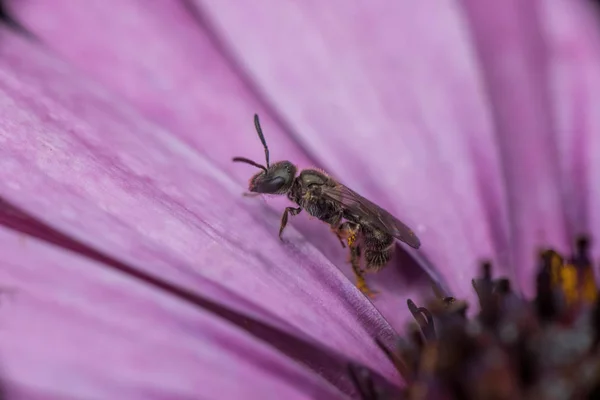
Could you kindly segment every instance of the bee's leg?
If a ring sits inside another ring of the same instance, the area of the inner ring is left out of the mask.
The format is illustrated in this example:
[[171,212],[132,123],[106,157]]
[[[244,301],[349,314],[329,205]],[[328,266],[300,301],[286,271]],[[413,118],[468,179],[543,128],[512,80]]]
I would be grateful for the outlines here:
[[341,213],[335,217],[334,218],[332,222],[330,222],[331,228],[331,229],[336,235],[339,240],[342,247],[343,248],[347,247],[346,246],[344,242],[344,238],[341,234],[340,232],[342,215]]
[[350,249],[350,262],[356,278],[356,286],[362,293],[371,298],[375,297],[378,292],[373,291],[367,286],[364,275],[364,271],[360,268],[361,250],[361,244],[359,243],[360,225],[350,222],[346,222],[341,224],[338,230],[339,236],[346,239],[347,242]]
[[356,278],[356,285],[359,290],[365,295],[373,299],[376,296],[377,292],[370,289],[367,284],[364,276],[364,272],[360,266],[361,250],[360,245],[356,244],[350,247],[350,256],[352,268]]
[[359,231],[360,225],[350,222],[344,222],[337,227],[335,232],[338,237],[341,241],[346,240],[348,246],[352,248],[353,245],[357,242],[358,238]]
[[283,231],[287,224],[288,220],[288,213],[294,216],[301,212],[302,209],[300,207],[296,208],[290,207],[286,207],[281,220],[281,223],[279,231],[279,237],[282,241],[282,235]]
[[336,234],[339,240],[342,247],[343,248],[347,247],[346,246],[342,237],[338,234],[336,229],[332,229]]

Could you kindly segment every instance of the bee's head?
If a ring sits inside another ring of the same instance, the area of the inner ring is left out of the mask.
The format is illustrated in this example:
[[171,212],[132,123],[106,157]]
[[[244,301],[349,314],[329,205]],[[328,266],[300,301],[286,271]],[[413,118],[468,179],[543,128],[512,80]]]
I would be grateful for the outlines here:
[[259,137],[264,147],[266,160],[266,166],[257,163],[249,159],[242,157],[237,157],[233,158],[233,162],[243,162],[254,166],[263,170],[255,175],[251,178],[249,185],[249,190],[254,193],[275,194],[285,194],[291,187],[297,171],[296,167],[290,161],[280,161],[270,166],[269,159],[269,152],[259,121],[258,117],[255,113],[254,118],[255,126]]
[[249,189],[251,192],[268,194],[286,194],[291,187],[296,174],[296,168],[290,161],[282,161],[274,164],[262,171],[254,175],[251,179],[249,185]]

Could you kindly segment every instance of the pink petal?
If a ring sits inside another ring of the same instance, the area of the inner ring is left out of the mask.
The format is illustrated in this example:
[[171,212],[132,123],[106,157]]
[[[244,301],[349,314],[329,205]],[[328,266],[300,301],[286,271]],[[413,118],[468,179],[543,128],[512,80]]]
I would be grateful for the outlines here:
[[[280,351],[289,357],[313,370],[346,393],[352,393],[356,391],[355,383],[350,380],[348,370],[349,363],[354,361],[315,342],[293,328],[289,324],[215,283],[204,281],[197,285],[195,292],[170,283],[143,270],[120,262],[76,241],[48,227],[7,203],[0,201],[0,224],[15,230],[19,233],[35,237],[77,253],[89,259],[100,262],[93,265],[114,270],[157,290],[191,305],[212,313],[240,327],[245,331]],[[376,373],[369,371],[377,383],[393,391],[397,389],[392,387]],[[275,321],[288,329],[283,330],[261,321]]]
[[549,57],[540,26],[538,1],[509,0],[500,2],[475,0],[462,0],[480,60],[489,100],[492,108],[506,185],[510,215],[510,226],[512,257],[522,289],[531,294],[534,277],[531,270],[536,252],[543,246],[554,246],[560,251],[567,250],[566,221],[562,208],[558,178],[558,153],[555,142],[555,130],[548,90]]
[[[289,132],[286,122],[275,112],[277,104],[266,103],[254,83],[245,76],[245,71],[227,57],[228,52],[215,40],[214,32],[200,20],[194,19],[198,10],[192,7],[186,10],[181,6],[185,2],[132,0],[124,1],[93,1],[84,4],[67,1],[48,2],[32,0],[25,3],[14,3],[15,9],[26,24],[69,61],[131,102],[147,117],[167,128],[175,135],[245,183],[253,171],[246,166],[234,165],[230,160],[232,156],[243,155],[259,160],[263,159],[262,149],[253,130],[251,115],[258,111],[274,158],[286,157],[303,167],[315,164]],[[368,279],[383,291],[376,303],[396,328],[401,329],[407,315],[405,300],[407,296],[419,297],[424,283],[429,286],[428,280],[410,257],[399,257],[396,265],[401,264],[402,271],[391,269]],[[296,227],[350,278],[354,279],[345,259],[347,255],[325,225],[316,223],[301,214],[290,224]],[[275,201],[271,203],[279,214],[287,202]],[[346,158],[346,154],[332,147],[331,154]],[[329,158],[329,154],[319,153],[321,164]],[[214,131],[201,132],[208,126],[215,126]]]
[[[373,1],[363,7],[343,1],[275,2],[229,7],[226,3],[197,1],[218,33],[250,72],[260,87],[298,134],[297,138],[344,183],[383,206],[415,228],[423,244],[421,253],[441,269],[454,292],[462,296],[472,293],[470,281],[482,257],[495,259],[507,240],[502,225],[503,206],[497,195],[502,190],[491,139],[491,129],[474,61],[458,8],[450,3]],[[395,303],[377,304],[389,319],[392,307],[399,308],[405,297],[398,292]],[[469,160],[473,158],[488,158],[492,161],[486,170],[477,170]],[[489,207],[485,201],[489,198],[496,199]],[[475,138],[475,133],[483,132],[481,139]]]
[[[291,227],[287,233],[292,244],[284,245],[276,238],[280,215],[273,215],[260,204],[240,197],[242,188],[215,166],[159,127],[148,122],[126,103],[81,77],[75,70],[36,48],[30,43],[4,32],[0,49],[0,88],[3,92],[0,128],[0,195],[55,228],[123,262],[136,266],[183,288],[201,293],[202,287],[215,282],[278,318],[268,321],[283,330],[280,321],[285,321],[298,332],[373,368],[387,378],[398,379],[395,370],[373,342],[374,337],[390,338],[393,332],[384,319],[345,277]],[[204,126],[208,133],[216,128]]]
[[[600,237],[600,216],[596,210],[599,196],[597,171],[600,171],[600,163],[597,156],[600,148],[598,133],[600,129],[600,115],[597,110],[597,106],[600,102],[600,41],[598,11],[585,2],[564,2],[551,0],[542,2],[542,16],[544,24],[544,31],[548,38],[551,66],[551,92],[557,127],[557,139],[560,161],[562,189],[570,236],[589,232],[596,238]],[[592,249],[599,250],[597,245]]]
[[11,2],[11,8],[19,20],[41,38],[51,48],[83,72],[135,106],[141,114],[166,129],[192,148],[201,152],[210,160],[222,166],[223,170],[246,182],[250,175],[249,170],[231,162],[232,156],[242,155],[262,161],[264,154],[254,131],[252,115],[258,112],[264,125],[268,127],[268,139],[273,150],[290,156],[300,163],[307,163],[311,160],[294,141],[287,137],[268,104],[264,102],[235,66],[231,64],[205,28],[199,25],[194,15],[185,6],[186,1],[158,0],[92,0],[82,3],[69,0],[30,0]]
[[11,399],[155,399],[191,398],[248,399],[325,399],[345,397],[329,384],[259,341],[211,314],[170,297],[71,253],[0,228],[0,246],[3,254],[0,271],[2,286],[2,328],[0,332],[0,348],[3,382]]

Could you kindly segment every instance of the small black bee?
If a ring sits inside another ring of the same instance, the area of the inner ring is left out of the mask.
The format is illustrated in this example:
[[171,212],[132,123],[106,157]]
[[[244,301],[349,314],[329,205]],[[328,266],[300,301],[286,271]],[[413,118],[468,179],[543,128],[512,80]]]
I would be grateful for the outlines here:
[[350,250],[350,262],[357,279],[357,287],[365,294],[372,297],[375,293],[367,287],[364,277],[364,272],[359,265],[364,250],[364,259],[366,263],[366,271],[378,271],[388,263],[393,253],[394,237],[416,249],[420,248],[420,241],[412,230],[385,210],[320,171],[312,169],[304,169],[296,177],[297,169],[290,161],[280,161],[270,165],[269,150],[262,132],[258,116],[254,114],[255,127],[265,152],[266,167],[244,157],[234,157],[233,162],[243,162],[254,166],[263,170],[250,178],[249,191],[258,194],[268,194],[285,195],[299,207],[287,207],[283,214],[279,231],[280,240],[290,213],[293,217],[304,209],[311,215],[330,225],[332,230],[337,236],[341,244],[345,248],[344,239]]

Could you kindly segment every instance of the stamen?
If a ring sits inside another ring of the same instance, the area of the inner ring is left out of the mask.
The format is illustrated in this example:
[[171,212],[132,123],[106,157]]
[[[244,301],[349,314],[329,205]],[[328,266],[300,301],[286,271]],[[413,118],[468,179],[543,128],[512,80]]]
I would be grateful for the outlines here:
[[551,256],[549,252],[543,252],[541,255],[541,262],[536,281],[536,291],[537,295],[534,301],[538,316],[544,321],[551,320],[557,315],[557,307],[555,301],[552,282],[552,275]]
[[407,300],[407,305],[410,311],[419,325],[424,336],[425,340],[433,340],[435,337],[435,332],[433,322],[433,317],[427,309],[423,307],[417,307],[414,302],[410,299]]
[[598,297],[598,289],[595,278],[592,263],[589,257],[589,239],[586,237],[579,237],[576,243],[576,250],[571,262],[577,270],[578,276],[578,288],[581,294],[581,301],[589,303],[593,303]]
[[501,296],[505,296],[507,295],[512,294],[512,289],[511,284],[509,280],[505,278],[502,278],[497,280],[494,287],[494,292]]

